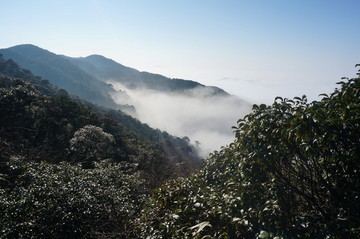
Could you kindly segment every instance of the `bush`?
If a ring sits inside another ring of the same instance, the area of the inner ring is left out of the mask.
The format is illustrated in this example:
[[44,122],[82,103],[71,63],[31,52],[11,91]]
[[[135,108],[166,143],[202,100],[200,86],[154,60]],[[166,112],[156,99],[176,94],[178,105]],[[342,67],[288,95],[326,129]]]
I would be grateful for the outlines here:
[[4,177],[4,181],[12,176],[16,171],[17,177],[14,187],[1,189],[0,200],[0,238],[97,238],[121,236],[134,237],[134,228],[144,200],[144,190],[142,182],[128,165],[113,164],[108,160],[97,163],[95,169],[83,169],[78,166],[73,166],[65,162],[58,164],[27,162],[22,159],[12,159],[7,163],[11,169]]
[[342,86],[330,95],[323,95],[322,101],[309,103],[305,96],[291,100],[277,97],[272,106],[254,105],[252,113],[240,120],[235,128],[236,140],[227,147],[218,152],[214,152],[210,158],[206,160],[200,172],[189,178],[169,182],[154,193],[142,219],[144,224],[141,235],[156,238],[360,238],[360,232],[360,166],[358,162],[360,153],[360,78],[338,83]]
[[104,132],[102,128],[92,125],[86,125],[74,133],[74,137],[70,141],[70,150],[74,152],[76,158],[80,161],[90,162],[106,158],[106,157],[110,157],[112,152],[114,151],[113,147],[115,139],[111,134]]

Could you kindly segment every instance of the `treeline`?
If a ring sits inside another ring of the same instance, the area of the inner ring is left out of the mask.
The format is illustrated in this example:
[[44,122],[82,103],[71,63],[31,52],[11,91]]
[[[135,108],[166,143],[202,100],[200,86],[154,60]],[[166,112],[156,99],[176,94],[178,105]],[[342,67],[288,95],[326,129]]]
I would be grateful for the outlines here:
[[233,143],[215,152],[203,162],[201,169],[188,176],[197,166],[198,159],[187,138],[180,139],[144,125],[119,111],[99,107],[72,97],[66,91],[54,88],[46,81],[17,66],[14,62],[0,59],[0,219],[0,238],[274,238],[360,238],[360,167],[358,162],[360,153],[360,78],[346,79],[331,95],[323,95],[320,101],[308,102],[305,96],[292,99],[276,98],[272,105],[254,105],[252,112],[239,121],[234,129],[236,138]]
[[120,111],[111,110],[88,103],[68,94],[65,90],[55,88],[47,81],[33,75],[28,71],[21,68],[11,60],[0,59],[0,210],[0,238],[102,237],[106,235],[132,235],[138,214],[142,207],[143,198],[167,179],[187,175],[198,167],[200,161],[195,148],[187,140],[175,137],[159,130],[152,129]]
[[360,238],[360,230],[360,77],[337,83],[341,86],[329,95],[323,94],[321,101],[308,102],[306,96],[289,99],[277,97],[272,105],[254,105],[252,112],[239,121],[235,129],[236,139],[231,145],[213,153],[209,159],[205,160],[203,166],[199,172],[189,177],[169,182],[156,190],[142,218],[143,228],[142,235],[154,238],[284,238]]

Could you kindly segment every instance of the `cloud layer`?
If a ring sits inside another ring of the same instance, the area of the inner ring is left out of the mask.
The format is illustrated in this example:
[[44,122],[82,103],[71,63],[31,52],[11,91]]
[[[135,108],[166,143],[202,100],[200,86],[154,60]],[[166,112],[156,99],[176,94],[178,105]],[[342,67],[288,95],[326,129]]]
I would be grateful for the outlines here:
[[[123,104],[129,104],[134,105],[136,109],[136,113],[135,117],[154,128],[158,128],[176,136],[183,137],[188,136],[193,144],[196,141],[200,142],[202,150],[202,156],[206,157],[211,152],[231,143],[234,139],[233,131],[231,127],[236,124],[237,120],[250,112],[250,105],[236,97],[232,96],[216,96],[212,95],[213,89],[209,87],[203,88],[197,88],[179,93],[167,93],[144,89],[128,89],[119,83],[110,81],[118,93],[112,95],[116,103]],[[127,95],[123,94],[125,90]]]

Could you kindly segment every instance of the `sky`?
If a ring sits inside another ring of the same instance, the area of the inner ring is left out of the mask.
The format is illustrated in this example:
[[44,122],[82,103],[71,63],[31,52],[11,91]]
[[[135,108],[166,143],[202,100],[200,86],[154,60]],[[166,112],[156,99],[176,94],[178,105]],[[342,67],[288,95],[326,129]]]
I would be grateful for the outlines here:
[[4,1],[0,2],[1,15],[0,28],[0,48],[5,48],[20,44],[33,44],[55,53],[75,57],[83,57],[93,54],[103,55],[125,65],[143,71],[161,74],[173,78],[179,78],[197,81],[206,85],[215,85],[252,103],[262,103],[271,104],[276,96],[291,97],[307,95],[310,100],[317,100],[320,93],[331,93],[342,76],[354,77],[356,72],[355,64],[360,63],[360,0],[292,0],[247,0],[127,0],[35,0],[31,1],[19,0]]

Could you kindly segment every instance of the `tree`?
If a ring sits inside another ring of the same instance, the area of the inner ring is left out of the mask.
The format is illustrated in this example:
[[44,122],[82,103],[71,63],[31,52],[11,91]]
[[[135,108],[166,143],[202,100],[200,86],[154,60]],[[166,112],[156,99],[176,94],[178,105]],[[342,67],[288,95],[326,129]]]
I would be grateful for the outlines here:
[[114,137],[111,134],[104,132],[102,128],[92,125],[86,125],[74,133],[74,137],[70,141],[70,150],[74,152],[76,156],[76,158],[84,162],[89,162],[105,158],[110,156],[112,152],[113,147],[112,147],[115,141]]
[[336,89],[331,95],[323,95],[322,100],[309,103],[305,97],[296,97],[292,100],[277,97],[271,106],[261,105],[254,105],[252,112],[239,121],[235,130],[236,138],[233,143],[219,151],[215,151],[209,159],[205,160],[201,171],[188,178],[176,180],[168,183],[155,192],[143,218],[143,235],[150,235],[154,238],[318,238],[360,238],[360,232],[360,166],[358,162],[360,153],[360,78],[339,82],[340,89]]
[[11,180],[12,186],[3,188],[0,183],[0,238],[134,238],[134,228],[145,198],[143,182],[139,179],[139,175],[131,164],[115,164],[110,160],[104,160],[96,164],[96,169],[84,169],[76,165],[72,165],[66,162],[55,164],[44,162],[37,162],[14,157],[7,162],[9,169],[3,176],[5,180]]

